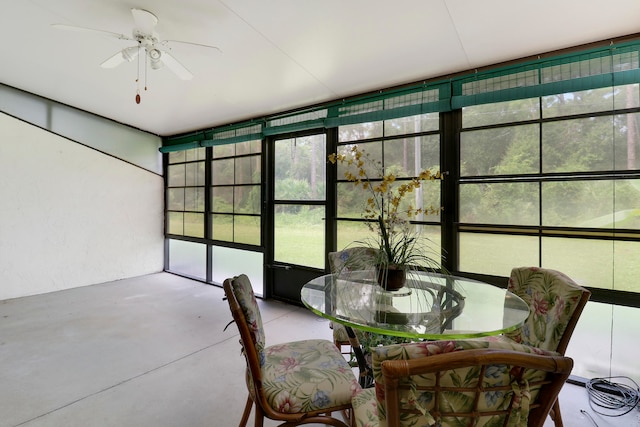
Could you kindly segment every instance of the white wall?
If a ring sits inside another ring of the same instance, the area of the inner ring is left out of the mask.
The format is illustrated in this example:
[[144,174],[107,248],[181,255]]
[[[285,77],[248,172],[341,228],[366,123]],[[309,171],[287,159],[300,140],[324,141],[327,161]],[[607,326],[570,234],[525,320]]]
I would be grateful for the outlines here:
[[161,176],[49,132],[0,112],[0,300],[82,286],[161,271],[163,267],[163,180]]

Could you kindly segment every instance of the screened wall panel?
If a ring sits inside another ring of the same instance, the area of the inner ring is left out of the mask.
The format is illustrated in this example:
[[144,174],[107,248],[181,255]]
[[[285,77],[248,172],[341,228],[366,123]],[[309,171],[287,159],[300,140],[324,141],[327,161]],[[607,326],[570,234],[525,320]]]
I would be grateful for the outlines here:
[[210,164],[211,178],[210,196],[211,200],[210,219],[211,239],[221,241],[254,245],[261,245],[262,170],[261,141],[255,140],[233,144],[229,144],[212,147],[212,160]]
[[205,148],[198,148],[185,151],[170,153],[168,157],[167,176],[166,180],[167,184],[166,198],[167,218],[167,234],[204,238],[205,234],[204,214],[205,210]]
[[525,124],[485,129],[480,129],[461,133],[460,150],[460,176],[495,175],[540,173],[540,124]]
[[[458,189],[460,230],[485,230],[483,242],[489,253],[513,259],[514,255],[505,254],[501,249],[505,234],[521,234],[520,240],[527,240],[532,246],[527,250],[529,263],[539,257],[538,265],[563,271],[586,286],[614,290],[614,243],[629,239],[636,242],[639,238],[637,214],[640,208],[640,190],[637,184],[640,171],[637,155],[640,146],[638,134],[638,84],[613,85],[614,79],[610,77],[608,85],[572,91],[563,91],[538,97],[480,104],[463,108],[459,150],[460,166],[460,181]],[[612,66],[600,58],[587,58],[584,63],[571,65],[561,64],[544,70],[541,75],[545,82],[564,81],[574,78],[612,73]],[[506,276],[507,271],[499,272],[494,269],[495,262],[485,259],[480,264],[471,250],[479,233],[462,233],[460,239],[459,268],[463,271]],[[532,83],[533,74],[524,73],[511,76],[501,76],[468,86],[469,91],[480,94],[511,89],[515,81]],[[634,271],[638,261],[627,259],[627,263]],[[624,238],[610,230],[627,231]],[[634,292],[640,292],[640,285],[635,285]],[[620,271],[617,277],[623,278],[626,273]]]
[[[367,223],[363,218],[363,207],[371,196],[370,190],[349,181],[349,177],[359,175],[363,179],[367,179],[374,185],[381,179],[383,174],[393,174],[395,180],[390,188],[399,187],[403,183],[420,175],[421,171],[428,170],[435,173],[440,171],[441,147],[439,125],[436,114],[424,114],[397,119],[342,126],[338,128],[339,142],[337,153],[349,158],[355,147],[371,160],[357,167],[349,162],[337,164],[337,248],[341,249],[351,244],[375,241],[376,235],[367,227]],[[412,226],[417,233],[426,238],[432,251],[432,257],[439,260],[441,256],[440,211],[430,212],[430,207],[440,208],[442,204],[441,199],[441,180],[423,181],[421,186],[403,199],[401,210],[411,207],[424,209],[426,213],[421,213],[412,218]],[[360,175],[360,168],[365,175]]]

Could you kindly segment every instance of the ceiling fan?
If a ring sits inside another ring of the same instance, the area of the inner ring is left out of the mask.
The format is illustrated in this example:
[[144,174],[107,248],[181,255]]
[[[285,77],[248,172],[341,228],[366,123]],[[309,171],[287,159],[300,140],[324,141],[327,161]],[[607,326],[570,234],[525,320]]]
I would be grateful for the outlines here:
[[[145,67],[148,59],[149,66],[154,70],[161,69],[164,65],[178,77],[183,80],[190,80],[194,75],[170,53],[172,45],[181,44],[191,45],[219,52],[219,47],[196,43],[176,40],[161,40],[155,30],[159,20],[154,14],[146,10],[134,8],[131,10],[134,22],[134,27],[131,36],[107,31],[63,24],[52,24],[54,28],[73,31],[86,32],[112,37],[122,40],[136,41],[136,45],[125,48],[108,58],[100,64],[102,68],[114,68],[125,62],[131,62],[138,57],[143,49],[145,57]],[[139,92],[136,96],[136,103],[140,102]]]

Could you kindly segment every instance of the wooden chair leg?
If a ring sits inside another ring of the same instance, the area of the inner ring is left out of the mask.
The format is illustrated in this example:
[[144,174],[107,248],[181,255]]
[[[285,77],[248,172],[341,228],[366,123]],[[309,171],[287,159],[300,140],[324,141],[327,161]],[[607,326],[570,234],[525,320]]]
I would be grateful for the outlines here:
[[264,423],[265,416],[263,411],[260,405],[256,403],[254,406],[255,406],[255,412],[254,410],[255,416],[255,427],[263,427]]
[[253,402],[250,396],[248,396],[246,404],[243,413],[242,418],[240,422],[239,427],[246,427],[248,420],[253,404]]
[[345,422],[346,423],[350,426],[353,426],[353,419],[352,414],[353,410],[351,409],[341,410],[342,419],[343,418]]
[[550,412],[551,417],[554,423],[555,427],[563,427],[563,423],[558,399],[556,399],[555,403],[554,403]]

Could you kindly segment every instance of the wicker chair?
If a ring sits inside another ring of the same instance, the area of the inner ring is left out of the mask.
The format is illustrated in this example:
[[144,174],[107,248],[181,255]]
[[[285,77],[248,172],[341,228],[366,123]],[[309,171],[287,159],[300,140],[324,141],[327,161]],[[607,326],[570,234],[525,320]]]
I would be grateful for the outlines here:
[[[330,252],[328,255],[329,266],[332,273],[340,274],[348,271],[359,270],[374,270],[378,252],[376,249],[365,247],[355,247],[355,246],[336,252]],[[337,348],[344,354],[351,354],[353,358],[352,342],[350,341],[344,326],[338,323],[330,322],[329,326],[332,330],[333,340]],[[353,344],[356,344],[362,336],[363,332],[355,331],[356,337]],[[343,347],[348,347],[344,351]]]
[[548,352],[499,339],[495,341],[479,340],[441,341],[397,345],[376,348],[373,354],[374,363],[375,389],[362,389],[354,398],[355,427],[400,427],[436,425],[441,426],[478,426],[541,427],[573,367],[573,360],[554,352]]
[[223,285],[232,315],[240,333],[240,341],[247,365],[246,379],[249,395],[240,423],[240,427],[246,426],[252,408],[255,404],[255,427],[263,427],[264,417],[282,422],[281,426],[289,427],[313,423],[342,427],[349,427],[346,423],[330,415],[334,412],[342,412],[351,410],[351,397],[360,388],[354,374],[342,355],[329,340],[313,339],[288,343],[265,347],[265,337],[259,308],[249,280],[245,274],[225,280]]
[[[558,271],[533,267],[519,267],[512,269],[508,286],[508,290],[519,296],[528,303],[531,309],[531,313],[523,326],[515,331],[504,335],[514,341],[523,344],[557,352],[564,355],[579,318],[591,294],[588,290],[578,285],[569,277]],[[563,427],[559,404],[556,400],[551,412],[551,417],[557,427]]]

